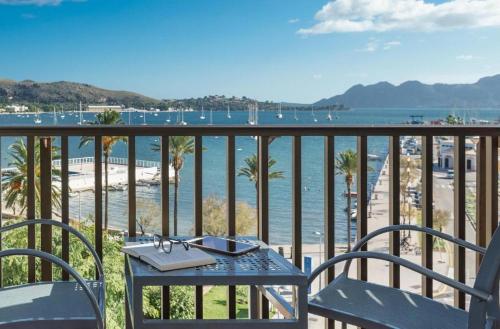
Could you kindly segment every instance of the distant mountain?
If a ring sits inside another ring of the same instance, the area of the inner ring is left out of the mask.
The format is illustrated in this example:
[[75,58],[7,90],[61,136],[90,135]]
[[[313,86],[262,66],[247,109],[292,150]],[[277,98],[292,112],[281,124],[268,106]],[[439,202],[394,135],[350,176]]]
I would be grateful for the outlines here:
[[373,107],[484,107],[500,107],[500,74],[495,76],[482,78],[478,82],[471,84],[424,84],[418,81],[408,81],[396,86],[387,82],[381,82],[371,85],[356,85],[347,90],[344,94],[321,100],[315,103],[316,106],[325,106],[337,104],[344,104],[345,106],[362,108]]
[[261,110],[278,109],[278,104],[268,101],[259,101],[245,97],[230,97],[215,95],[207,96],[200,98],[176,99],[157,99],[126,91],[117,91],[109,90],[82,83],[68,82],[64,81],[44,83],[28,80],[22,81],[4,80],[0,79],[0,104],[21,104],[42,109],[51,112],[53,105],[62,105],[68,109],[76,107],[80,101],[85,105],[97,105],[101,104],[112,105],[122,105],[126,107],[145,108],[158,108],[164,110],[168,108],[190,107],[198,109],[203,106],[217,110],[225,110],[229,106],[233,109],[247,109],[250,104],[258,103]]
[[74,105],[81,101],[85,104],[98,104],[119,105],[134,106],[155,105],[161,101],[132,92],[107,90],[86,84],[61,81],[62,82],[41,83],[28,80],[18,82],[10,80],[0,80],[0,103],[33,103],[42,104],[70,104]]

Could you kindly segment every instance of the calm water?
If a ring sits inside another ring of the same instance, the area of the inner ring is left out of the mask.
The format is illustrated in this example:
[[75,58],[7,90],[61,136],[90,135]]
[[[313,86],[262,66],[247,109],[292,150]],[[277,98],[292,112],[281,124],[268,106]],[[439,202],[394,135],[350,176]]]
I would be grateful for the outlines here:
[[[323,230],[323,138],[307,137],[303,139],[302,153],[303,169],[303,238],[306,243],[318,242],[314,232]],[[282,137],[273,142],[270,147],[270,156],[278,161],[273,169],[283,171],[286,179],[270,180],[270,235],[271,243],[291,243],[291,141],[290,137]],[[411,114],[422,114],[425,121],[443,118],[450,113],[471,118],[497,120],[500,116],[500,110],[496,109],[457,110],[449,109],[353,109],[346,112],[335,113],[334,121],[327,121],[327,111],[314,111],[318,124],[385,124],[406,122]],[[215,195],[224,198],[226,177],[225,137],[206,137],[202,140],[206,149],[203,155],[203,196]],[[181,181],[179,195],[179,234],[189,234],[193,226],[193,156],[187,156],[185,166],[181,174]],[[126,229],[127,217],[127,192],[110,192],[110,225]],[[345,241],[346,220],[343,176],[336,176],[336,240],[340,242]],[[293,112],[283,112],[284,116],[283,120],[278,120],[273,113],[259,113],[259,124],[315,124],[311,111],[297,112],[299,120],[295,121]],[[237,137],[236,142],[236,168],[244,166],[244,159],[256,151],[256,141],[249,137]],[[78,218],[80,209],[82,217],[93,212],[93,193],[81,193],[81,199],[73,197],[70,203],[72,217]],[[255,186],[244,177],[238,177],[236,181],[237,200],[255,206]],[[159,161],[159,154],[151,151],[150,146],[158,137],[142,137],[137,139],[137,159],[152,160]],[[249,115],[245,112],[231,112],[231,119],[226,118],[226,112],[213,112],[213,124],[245,124]],[[137,187],[139,215],[144,211],[140,200],[145,199],[160,203],[159,187]],[[178,116],[174,113],[146,113],[146,123],[156,125],[175,124]],[[386,158],[388,146],[388,139],[383,137],[369,137],[368,152]],[[52,114],[41,114],[42,125],[67,124],[76,124],[79,120],[78,114],[71,115],[67,113],[64,118],[58,115],[56,123]],[[70,157],[93,156],[93,145],[78,149],[79,138],[70,138]],[[33,124],[33,116],[27,118],[14,115],[0,115],[0,125]],[[356,147],[355,137],[336,138],[335,152]],[[185,113],[184,120],[191,124],[208,124],[210,115],[207,110],[205,120],[201,120],[199,112]],[[14,139],[3,137],[2,142],[1,165],[6,168],[9,162],[8,147]],[[139,124],[144,122],[143,112],[124,113],[123,118],[126,123]],[[369,174],[369,184],[375,184],[383,162],[372,161],[370,164],[375,170]],[[113,150],[113,157],[127,157],[127,146],[119,143]],[[93,114],[85,113],[83,119],[93,121]],[[173,206],[171,197],[171,210]]]

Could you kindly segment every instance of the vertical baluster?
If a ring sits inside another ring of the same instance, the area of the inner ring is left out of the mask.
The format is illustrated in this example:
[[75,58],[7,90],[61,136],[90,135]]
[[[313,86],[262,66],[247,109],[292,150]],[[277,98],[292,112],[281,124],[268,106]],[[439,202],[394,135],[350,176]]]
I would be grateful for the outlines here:
[[[227,234],[231,237],[236,236],[236,212],[235,179],[235,136],[228,136],[227,139],[227,192]],[[236,319],[236,286],[228,286],[227,299],[228,300],[227,307],[229,319]]]
[[129,237],[136,237],[136,140],[135,136],[129,136],[128,139],[128,225]]
[[[259,239],[265,243],[269,243],[269,197],[268,174],[269,154],[268,149],[269,141],[269,137],[265,136],[260,136],[258,140],[258,157],[259,161],[258,166],[258,186],[259,190],[258,197],[258,209],[259,213],[258,217],[259,233]],[[261,307],[261,318],[265,319],[269,318],[269,304],[260,293],[259,295],[259,303]]]
[[[324,140],[324,245],[324,257],[325,261],[335,256],[335,163],[334,136],[326,136]],[[326,283],[333,281],[335,274],[334,267],[330,267],[326,272]],[[324,326],[328,329],[334,329],[335,324],[333,320],[327,319]]]
[[[357,136],[357,152],[358,150],[357,159],[357,198],[358,202],[357,217],[357,240],[361,239],[367,235],[367,204],[368,200],[367,185],[368,170],[367,159],[367,136]],[[358,279],[366,281],[368,279],[367,272],[367,259],[361,259],[357,261],[358,267],[358,272],[357,270]],[[365,244],[360,250],[367,251],[367,246]],[[352,220],[349,217],[348,220]]]
[[[2,211],[3,207],[2,203],[3,197],[2,185],[0,184],[0,229],[2,226]],[[3,179],[2,172],[2,167],[1,163],[2,155],[2,138],[0,135],[0,183],[2,182],[2,177]],[[3,272],[2,265],[2,259],[0,259],[0,288],[4,287],[3,286],[3,280],[2,276]],[[0,232],[0,252],[2,249],[2,236]]]
[[[162,214],[161,212],[162,219],[161,223],[162,231],[163,236],[170,236],[169,215],[169,147],[169,136],[162,136],[161,139],[161,203]],[[167,286],[162,286],[162,319],[170,319],[170,288]]]
[[[499,167],[498,158],[499,136],[488,136],[486,139],[486,201],[485,227],[486,245],[489,244],[494,233],[498,226],[498,178],[498,171]],[[498,304],[499,298],[499,292],[498,281],[493,298]],[[500,328],[500,320],[497,320],[493,328]]]
[[490,136],[486,138],[486,179],[487,183],[486,188],[486,243],[489,244],[490,240],[498,225],[498,153],[498,136]]
[[[203,166],[202,149],[202,136],[195,136],[194,169],[194,206],[195,228],[195,236],[202,236],[203,232],[202,213],[202,170]],[[195,299],[195,307],[196,319],[203,319],[203,286],[196,286]]]
[[[41,219],[52,219],[52,142],[51,137],[45,137],[40,139],[40,189]],[[41,250],[48,253],[52,253],[52,227],[49,225],[41,225]],[[52,281],[52,265],[49,261],[42,260],[41,265],[42,277],[42,281]]]
[[[36,196],[35,173],[35,136],[27,136],[27,184],[28,188],[27,193],[27,220],[36,219]],[[28,257],[28,282],[33,283],[36,281],[36,265],[34,257]],[[36,243],[36,239],[35,228],[32,224],[28,228],[28,248],[35,249]]]
[[[94,160],[95,198],[95,233],[94,231],[95,239],[95,245],[96,251],[98,255],[101,260],[103,259],[102,238],[103,223],[102,221],[103,217],[102,200],[102,136],[95,136],[94,141],[94,154],[95,162]],[[96,270],[96,278],[98,278],[98,274]]]
[[[477,145],[476,166],[476,244],[483,247],[486,247],[486,176],[486,137],[481,136]],[[476,252],[476,270],[479,269],[482,259],[482,255]]]
[[[65,224],[69,224],[69,167],[68,160],[69,156],[68,151],[68,136],[62,136],[61,139],[61,221]],[[65,230],[62,230],[62,258],[65,262],[69,263],[69,232]],[[62,280],[69,280],[69,273],[63,270],[62,275]]]
[[292,198],[293,234],[293,239],[292,246],[293,254],[292,256],[294,265],[301,269],[302,267],[302,188],[301,183],[302,179],[301,160],[301,136],[294,136],[293,139],[292,162],[292,189],[293,193]]
[[[465,141],[465,136],[456,136],[454,139],[454,233],[455,237],[465,240],[466,217],[465,210],[465,188],[466,176]],[[454,253],[454,279],[465,284],[465,248],[457,246],[455,246]],[[460,308],[465,309],[465,293],[455,290],[455,306]]]
[[[389,136],[389,225],[400,225],[400,135]],[[390,233],[389,244],[389,253],[395,256],[400,256],[400,231]],[[389,279],[391,287],[400,288],[400,266],[390,262],[390,277]]]
[[[433,228],[433,136],[423,136],[422,139],[422,224],[424,227]],[[433,269],[433,237],[424,233],[423,238],[422,255],[422,265],[429,269]],[[431,298],[433,297],[433,280],[422,275],[422,295]]]

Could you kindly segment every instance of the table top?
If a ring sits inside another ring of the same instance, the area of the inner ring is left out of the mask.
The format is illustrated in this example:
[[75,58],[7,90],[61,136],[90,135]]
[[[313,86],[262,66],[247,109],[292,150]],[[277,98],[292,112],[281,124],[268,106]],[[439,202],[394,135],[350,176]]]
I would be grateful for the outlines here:
[[[215,264],[183,269],[162,272],[147,264],[133,257],[126,255],[129,272],[133,280],[142,284],[159,285],[209,285],[214,284],[239,285],[300,285],[307,284],[307,276],[287,260],[270,248],[264,243],[253,238],[244,237],[236,240],[258,244],[261,248],[239,256],[233,256],[207,251],[211,255],[217,260]],[[145,238],[127,238],[126,242],[134,242]]]

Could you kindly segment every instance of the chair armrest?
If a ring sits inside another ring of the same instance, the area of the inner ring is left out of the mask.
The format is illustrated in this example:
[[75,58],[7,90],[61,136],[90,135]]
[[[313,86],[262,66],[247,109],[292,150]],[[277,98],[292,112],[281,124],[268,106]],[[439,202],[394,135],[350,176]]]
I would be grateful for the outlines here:
[[[418,226],[414,225],[393,225],[378,229],[372,232],[361,239],[354,245],[351,251],[356,252],[370,240],[379,235],[386,233],[405,230],[422,232],[430,235],[435,236],[447,241],[451,242],[460,246],[474,251],[484,255],[487,249],[473,244],[461,239],[456,238],[452,236],[435,230],[427,227]],[[347,261],[344,268],[344,272],[348,272],[350,267],[351,261]]]
[[[103,312],[100,307],[97,299],[93,292],[91,291],[86,282],[81,275],[77,272],[67,263],[60,259],[55,256],[48,253],[37,250],[31,249],[7,249],[9,250],[0,251],[0,259],[4,257],[11,256],[31,256],[43,259],[59,266],[69,273],[77,282],[81,287],[89,299],[95,312],[97,323],[99,329],[104,329],[104,319]],[[102,288],[104,289],[104,284]]]
[[[347,261],[354,259],[376,259],[388,261],[402,266],[454,288],[459,290],[479,299],[486,301],[492,297],[486,292],[468,286],[460,282],[451,279],[441,274],[420,266],[401,258],[391,255],[382,253],[365,251],[367,252],[353,252],[340,255],[330,259],[318,267],[316,269],[308,279],[309,286],[319,274],[328,268],[329,268],[340,262]],[[346,271],[341,275],[347,275]]]
[[91,244],[85,236],[75,229],[68,225],[58,221],[43,219],[39,220],[29,220],[23,221],[13,224],[6,226],[0,228],[0,233],[2,233],[15,229],[26,226],[39,224],[42,225],[47,225],[56,226],[61,228],[71,233],[81,240],[82,242],[87,248],[91,253],[93,257],[96,264],[96,267],[99,274],[99,278],[103,278],[104,283],[104,272],[102,264],[95,250]]

